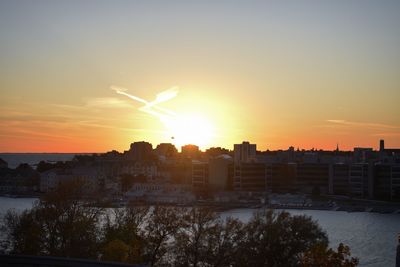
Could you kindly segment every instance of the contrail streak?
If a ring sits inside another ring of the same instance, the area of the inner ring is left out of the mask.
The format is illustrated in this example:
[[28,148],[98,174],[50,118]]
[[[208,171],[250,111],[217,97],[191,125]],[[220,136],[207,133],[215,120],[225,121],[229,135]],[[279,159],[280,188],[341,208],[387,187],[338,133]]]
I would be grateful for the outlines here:
[[168,119],[168,117],[176,116],[176,113],[171,110],[157,106],[157,105],[161,103],[169,100],[177,96],[178,91],[178,87],[173,87],[169,89],[158,94],[155,100],[150,102],[143,99],[139,97],[126,93],[127,89],[115,86],[111,86],[111,89],[117,93],[126,96],[131,99],[145,104],[146,105],[138,109],[142,111],[157,117],[164,121]]

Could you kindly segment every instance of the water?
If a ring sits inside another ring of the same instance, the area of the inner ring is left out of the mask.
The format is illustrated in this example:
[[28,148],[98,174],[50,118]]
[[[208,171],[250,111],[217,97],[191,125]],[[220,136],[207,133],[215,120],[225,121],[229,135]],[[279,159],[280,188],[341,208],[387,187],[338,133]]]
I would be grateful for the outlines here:
[[[387,266],[388,267],[395,266],[395,258],[397,242],[397,234],[400,233],[400,214],[384,214],[360,212],[351,213],[339,211],[298,210],[288,210],[291,214],[296,215],[304,214],[310,216],[319,223],[319,224],[327,233],[329,237],[331,247],[337,248],[340,242],[350,246],[352,254],[360,259],[360,266],[375,267]],[[12,198],[0,197],[0,217],[9,209],[14,208],[21,211],[25,209],[31,208],[36,198]],[[221,217],[225,218],[229,216],[237,218],[245,222],[249,220],[255,210],[249,209],[236,209],[221,213]]]
[[[37,164],[41,161],[55,162],[58,161],[65,161],[72,160],[72,158],[76,155],[78,155],[77,153],[0,153],[0,157],[8,163],[8,167],[11,168],[16,168],[19,164],[24,163],[26,163],[32,166],[36,165]],[[85,153],[80,153],[79,155],[80,155]]]
[[10,209],[14,209],[17,211],[22,211],[26,209],[31,209],[34,203],[34,202],[38,200],[37,198],[18,198],[0,197],[0,218]]
[[[350,246],[352,255],[360,259],[360,266],[377,267],[386,266],[390,267],[395,265],[397,238],[398,233],[400,233],[400,214],[384,214],[361,212],[328,211],[320,210],[286,210],[294,215],[307,215],[312,217],[327,232],[330,242],[330,246],[336,249],[339,243],[343,243]],[[255,210],[242,209],[228,211],[223,213],[222,217],[231,216],[245,222],[249,220]]]

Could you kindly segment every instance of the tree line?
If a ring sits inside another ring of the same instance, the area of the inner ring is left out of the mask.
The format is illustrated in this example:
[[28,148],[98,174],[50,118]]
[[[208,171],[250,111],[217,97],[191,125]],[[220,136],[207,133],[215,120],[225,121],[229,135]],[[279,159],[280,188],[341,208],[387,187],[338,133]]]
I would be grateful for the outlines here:
[[107,261],[142,264],[148,266],[213,266],[217,267],[230,266],[300,266],[305,267],[330,266],[357,266],[358,259],[351,257],[349,248],[341,243],[337,250],[329,249],[327,235],[311,217],[300,215],[291,215],[287,212],[268,210],[256,212],[247,223],[231,217],[223,219],[215,212],[208,208],[190,208],[163,206],[118,208],[112,210],[94,206],[90,199],[85,197],[84,185],[77,180],[65,184],[40,198],[33,208],[19,213],[11,209],[4,216],[1,227],[2,235],[6,238],[2,242],[3,252],[13,254],[38,255],[46,255],[62,257],[83,258]]

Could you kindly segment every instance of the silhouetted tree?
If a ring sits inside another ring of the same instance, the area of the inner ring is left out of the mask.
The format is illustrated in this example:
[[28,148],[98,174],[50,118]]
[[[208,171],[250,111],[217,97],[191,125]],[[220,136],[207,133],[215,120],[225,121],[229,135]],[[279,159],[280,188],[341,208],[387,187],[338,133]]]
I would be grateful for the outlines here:
[[128,262],[130,254],[130,247],[124,242],[118,239],[116,239],[107,243],[102,249],[102,260],[108,261],[123,262]]
[[217,267],[228,266],[232,266],[234,262],[233,259],[241,252],[240,244],[243,243],[243,230],[244,224],[237,219],[228,218],[224,221],[218,221],[215,226],[210,229],[210,232],[207,236],[207,246],[211,248],[206,258],[206,262],[211,266]]
[[149,211],[149,207],[129,207],[124,209],[114,209],[112,214],[107,214],[106,218],[106,222],[103,228],[103,233],[104,237],[102,242],[103,246],[102,250],[104,254],[102,258],[104,260],[109,260],[108,254],[106,252],[110,250],[110,246],[113,246],[113,250],[122,249],[117,253],[123,254],[127,249],[127,256],[124,258],[127,263],[140,263],[144,262],[144,241],[141,230],[145,221]]
[[215,232],[216,222],[217,224],[217,215],[208,208],[193,208],[182,216],[182,227],[177,232],[175,236],[174,253],[174,266],[202,266],[207,262],[209,255],[213,249],[208,241],[208,237]]
[[145,255],[146,261],[150,266],[154,266],[159,265],[164,266],[168,264],[168,260],[162,259],[168,251],[173,237],[182,226],[182,215],[186,212],[181,208],[160,206],[156,206],[149,215],[146,225],[143,232],[144,237],[145,241]]
[[4,217],[4,222],[1,231],[5,234],[6,238],[2,243],[3,248],[6,252],[10,252],[16,254],[20,254],[37,255],[42,254],[43,247],[43,242],[42,237],[43,231],[36,215],[36,213],[31,210],[27,210],[19,214],[14,210],[9,210]]
[[32,209],[19,214],[11,211],[6,214],[3,230],[6,235],[10,245],[11,253],[38,255],[46,255],[70,257],[85,258],[97,258],[98,252],[98,243],[100,235],[98,224],[102,210],[92,205],[82,197],[85,185],[81,180],[73,180],[63,184],[54,191],[43,196],[38,203],[36,203]]
[[336,251],[330,248],[325,244],[319,243],[311,248],[311,249],[304,254],[302,258],[300,263],[300,267],[353,267],[357,266],[359,262],[357,258],[351,257],[350,248],[340,243]]
[[307,251],[316,244],[328,244],[328,240],[326,235],[316,223],[306,216],[291,216],[287,211],[275,212],[269,209],[268,211],[256,213],[250,221],[244,226],[244,236],[243,241],[238,245],[241,247],[240,254],[236,259],[235,265],[240,266],[297,266],[302,254]]
[[2,230],[5,235],[5,245],[11,253],[35,255],[48,255],[65,257],[88,258],[143,264],[151,266],[212,266],[217,267],[240,266],[290,266],[312,267],[323,266],[352,267],[358,265],[358,259],[352,258],[348,247],[341,244],[336,251],[329,249],[327,236],[311,218],[306,216],[293,216],[286,212],[278,212],[270,210],[255,213],[248,223],[243,223],[236,219],[228,218],[223,220],[214,212],[208,208],[144,207],[130,207],[113,210],[104,214],[102,209],[95,207],[86,196],[83,181],[74,180],[61,186],[57,190],[42,197],[32,209],[19,213],[9,210],[4,219]]

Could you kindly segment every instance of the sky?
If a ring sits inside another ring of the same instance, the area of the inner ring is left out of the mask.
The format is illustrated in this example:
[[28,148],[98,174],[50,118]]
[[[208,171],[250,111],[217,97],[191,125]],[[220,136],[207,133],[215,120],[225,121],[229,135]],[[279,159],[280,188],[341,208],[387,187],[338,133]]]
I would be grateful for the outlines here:
[[[309,149],[313,148],[334,150],[338,143],[341,150],[350,150],[354,147],[378,147],[379,139],[385,139],[387,147],[400,147],[400,1],[305,1],[301,0],[285,1],[190,1],[120,1],[1,0],[0,5],[0,152],[103,152],[115,149],[121,151],[128,149],[131,142],[145,140],[155,145],[171,141],[178,146],[188,143],[198,143],[202,149],[214,146],[220,146],[232,149],[234,144],[245,140],[256,144],[259,150],[286,149],[291,146]],[[151,107],[145,106],[172,89],[174,94]],[[111,88],[119,88],[129,96],[118,93]],[[140,102],[129,95],[147,101]]]

